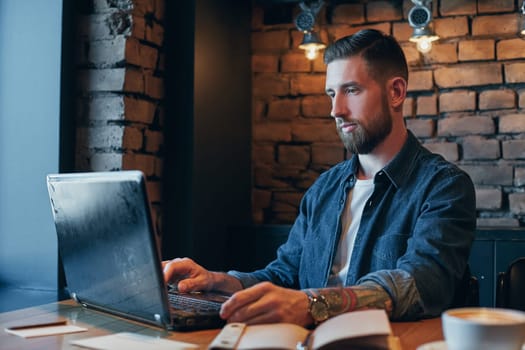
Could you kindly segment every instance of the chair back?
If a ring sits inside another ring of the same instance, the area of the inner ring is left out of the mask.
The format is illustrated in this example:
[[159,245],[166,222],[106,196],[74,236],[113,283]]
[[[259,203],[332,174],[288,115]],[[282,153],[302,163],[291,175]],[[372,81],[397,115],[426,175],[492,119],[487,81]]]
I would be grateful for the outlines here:
[[505,272],[500,272],[497,277],[496,296],[496,307],[509,308],[525,311],[525,257],[520,257],[512,262],[510,264]]

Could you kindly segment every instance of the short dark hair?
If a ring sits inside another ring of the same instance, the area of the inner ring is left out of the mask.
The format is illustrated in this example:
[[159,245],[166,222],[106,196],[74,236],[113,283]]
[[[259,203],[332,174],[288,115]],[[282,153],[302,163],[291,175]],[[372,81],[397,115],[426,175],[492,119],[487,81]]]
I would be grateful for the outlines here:
[[369,72],[376,81],[382,81],[398,75],[408,81],[408,68],[405,56],[402,49],[394,37],[374,29],[363,29],[354,34],[339,39],[332,44],[325,50],[324,57],[324,62],[328,64],[335,60],[348,58],[354,56],[361,55],[366,62],[369,68]]

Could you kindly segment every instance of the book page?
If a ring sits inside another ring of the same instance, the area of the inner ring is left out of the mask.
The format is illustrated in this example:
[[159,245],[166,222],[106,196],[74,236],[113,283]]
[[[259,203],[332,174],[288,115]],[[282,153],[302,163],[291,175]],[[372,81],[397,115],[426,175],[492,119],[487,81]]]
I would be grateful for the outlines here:
[[357,311],[341,314],[326,321],[320,325],[313,331],[311,349],[319,349],[331,343],[337,343],[354,344],[352,343],[361,344],[365,343],[381,348],[388,349],[388,336],[391,335],[391,327],[387,316],[385,310],[365,310],[361,311]]
[[115,334],[81,339],[72,341],[71,344],[86,348],[99,350],[114,349],[139,350],[149,349],[150,350],[194,350],[199,348],[198,345],[189,343],[166,339],[134,333],[126,332],[121,332]]
[[309,332],[308,330],[297,325],[284,323],[277,324],[250,325],[246,327],[244,333],[237,346],[237,350],[268,349],[286,349],[295,350],[298,342],[303,342],[306,338]]

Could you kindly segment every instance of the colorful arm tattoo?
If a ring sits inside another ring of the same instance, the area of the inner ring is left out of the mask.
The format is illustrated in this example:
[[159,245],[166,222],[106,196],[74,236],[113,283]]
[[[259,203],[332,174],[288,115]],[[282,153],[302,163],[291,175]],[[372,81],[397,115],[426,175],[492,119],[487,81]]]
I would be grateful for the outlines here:
[[313,289],[317,294],[323,296],[328,304],[329,308],[330,317],[346,312],[362,309],[384,309],[390,317],[392,313],[392,301],[389,295],[381,286],[370,283],[361,285],[348,287],[334,287],[318,289]]

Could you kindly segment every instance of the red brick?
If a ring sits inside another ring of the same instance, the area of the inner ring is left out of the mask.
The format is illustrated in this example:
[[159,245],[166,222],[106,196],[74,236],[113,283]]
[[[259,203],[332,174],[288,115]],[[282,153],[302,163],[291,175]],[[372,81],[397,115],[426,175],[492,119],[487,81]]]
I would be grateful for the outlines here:
[[135,122],[139,122],[147,124],[152,124],[155,116],[155,104],[149,101],[137,98],[127,97],[127,95],[124,99],[124,110],[125,116],[127,121]]
[[520,62],[521,63],[513,63],[505,64],[504,67],[505,75],[505,79],[506,83],[520,83],[525,82],[525,61],[524,63]]
[[478,0],[478,13],[492,13],[511,12],[515,10],[515,0]]
[[367,9],[366,13],[368,22],[372,22],[393,21],[402,19],[402,8],[398,2],[386,1],[375,1],[366,3]]
[[299,116],[299,112],[300,100],[298,99],[281,99],[269,102],[268,115],[267,114],[268,119],[277,120],[291,120],[296,118]]
[[252,147],[252,162],[257,165],[266,164],[270,164],[270,165],[275,163],[275,153],[273,144],[253,144]]
[[476,15],[476,2],[471,0],[455,0],[453,1],[441,1],[440,12],[442,16],[470,15]]
[[361,4],[340,4],[335,7],[331,18],[333,24],[359,24],[365,22],[364,11],[364,6]]
[[413,66],[418,65],[419,61],[420,63],[421,56],[414,43],[409,43],[405,44],[402,44],[401,46],[403,50],[406,59],[409,66]]
[[495,133],[495,128],[493,120],[489,117],[473,116],[475,117],[450,117],[438,121],[438,136],[453,136],[476,135],[489,135]]
[[503,158],[506,159],[525,159],[525,140],[519,139],[521,140],[512,140],[502,141]]
[[514,181],[514,185],[517,186],[521,186],[525,185],[525,167],[517,167],[515,168]]
[[457,43],[442,43],[436,42],[438,43],[433,44],[432,50],[425,55],[425,56],[429,63],[454,63],[458,62],[457,51]]
[[269,72],[274,73],[278,72],[279,64],[279,59],[278,55],[262,54],[253,54],[251,60],[252,72]]
[[519,107],[521,108],[525,108],[525,90],[520,90],[518,91],[519,97]]
[[257,124],[253,126],[253,141],[272,141],[276,142],[283,141],[287,142],[291,141],[291,127],[289,124],[279,123],[269,123],[265,124]]
[[324,121],[305,123],[295,123],[292,129],[293,140],[301,142],[339,142],[339,137],[336,131],[335,123],[330,119],[329,121]]
[[428,96],[422,96],[418,97],[417,102],[417,114],[418,116],[425,115],[436,115],[438,114],[437,107],[437,102],[436,95],[432,95]]
[[450,92],[442,93],[439,97],[439,110],[442,112],[464,111],[475,110],[476,108],[476,92],[472,91],[462,90],[457,90]]
[[319,56],[315,59],[312,62],[312,71],[315,73],[321,73],[325,74],[326,70],[326,66],[324,62],[323,57],[324,51],[323,54],[319,54]]
[[262,73],[253,75],[252,86],[252,94],[255,96],[267,96],[272,95],[281,96],[289,94],[290,90],[289,81],[287,77],[281,75],[266,73]]
[[151,74],[144,74],[144,84],[145,94],[150,97],[159,100],[164,97],[164,80],[160,77],[155,76]]
[[302,94],[325,94],[325,74],[299,74],[292,76],[291,81],[291,93],[295,95]]
[[525,114],[510,114],[508,115],[500,116],[499,121],[499,133],[525,133]]
[[525,214],[525,193],[512,193],[510,194],[509,195],[509,204],[511,212],[515,214],[519,214],[520,215]]
[[135,169],[143,171],[146,176],[154,176],[156,167],[155,166],[156,160],[155,156],[136,153],[124,153],[123,156],[122,165],[123,169]]
[[501,208],[502,204],[502,195],[501,190],[494,188],[476,188],[476,206],[478,210],[496,210]]
[[434,75],[436,83],[439,87],[444,88],[468,86],[476,86],[492,84],[501,84],[503,80],[500,64],[484,63],[482,64],[459,64],[452,67],[445,67],[439,68],[434,71]]
[[474,184],[483,185],[512,185],[513,175],[513,167],[506,165],[464,165],[459,166],[470,175]]
[[[124,86],[122,90],[126,92],[139,93],[145,93],[145,78],[141,70],[129,68],[130,69],[126,69]],[[114,91],[119,89],[109,89]],[[112,69],[113,72],[116,69]]]
[[274,30],[276,31],[258,32],[252,32],[252,49],[256,51],[276,51],[288,49],[290,48],[290,36],[288,30]]
[[395,22],[392,29],[393,31],[393,35],[396,39],[397,41],[401,42],[408,41],[410,37],[411,37],[413,33],[413,29],[409,24],[408,22]]
[[315,95],[311,96],[306,96],[302,99],[301,106],[301,114],[305,117],[325,117],[330,115],[331,106],[331,102],[328,96],[324,95]]
[[425,143],[424,146],[432,152],[442,155],[446,160],[453,162],[459,160],[458,151],[458,147],[456,143],[446,142],[441,142],[437,143]]
[[404,102],[403,107],[403,116],[406,117],[414,117],[414,111],[415,113],[414,106],[414,98],[410,97],[407,97]]
[[[162,198],[162,183],[159,181],[152,180],[148,180],[146,184],[148,196],[149,201],[152,203],[157,203],[161,202]],[[154,224],[159,225],[158,220],[160,219],[152,216],[152,220]]]
[[462,144],[463,148],[463,158],[467,160],[473,160],[477,159],[482,160],[499,159],[501,154],[500,149],[500,144],[498,140],[489,139],[485,139],[480,137],[468,137],[464,139]]
[[131,36],[138,39],[145,39],[146,37],[146,23],[145,18],[142,17],[144,16],[132,16],[132,31]]
[[492,39],[488,39],[484,40],[463,40],[459,42],[459,60],[462,61],[485,60],[494,60],[495,56],[495,41]]
[[344,146],[340,143],[314,143],[312,146],[312,163],[319,164],[334,165],[344,160]]
[[508,89],[504,89],[500,90],[487,90],[480,93],[479,100],[479,109],[484,110],[491,109],[514,108],[516,104],[516,95],[514,90]]
[[518,26],[518,13],[514,14],[501,15],[485,16],[477,16],[473,18],[472,23],[472,36],[480,36],[485,35],[494,36],[500,34],[516,34]]
[[298,208],[298,207],[303,196],[303,192],[291,192],[285,191],[283,192],[275,192],[273,196],[273,197],[276,202],[280,202],[289,204],[296,208]]
[[437,18],[433,20],[434,26],[434,31],[441,39],[457,37],[461,37],[465,36],[469,34],[469,29],[468,18],[464,16],[459,17],[455,17]]
[[309,72],[311,69],[311,61],[306,58],[303,52],[297,53],[290,53],[286,54],[281,57],[281,72],[287,73],[288,72]]
[[310,153],[310,146],[283,145],[279,145],[278,148],[278,162],[283,164],[292,165],[298,165],[305,166],[309,164],[311,156]]
[[516,38],[512,39],[502,40],[498,42],[496,47],[497,53],[497,60],[518,59],[523,59],[525,50],[525,41],[521,38]]
[[255,121],[260,121],[265,117],[266,111],[266,107],[267,105],[265,101],[258,99],[252,99],[252,120]]
[[505,228],[510,227],[519,227],[520,225],[518,220],[514,218],[500,217],[482,217],[477,219],[476,223],[477,227],[487,227],[492,228],[501,227]]
[[145,151],[151,153],[157,153],[161,150],[164,140],[164,133],[159,131],[149,130],[145,130]]
[[418,91],[431,90],[433,87],[433,76],[431,70],[422,70],[420,71],[410,71],[409,75],[408,90],[409,92],[414,91]]
[[272,167],[266,166],[258,166],[260,167],[255,167],[254,172],[254,185],[258,187],[269,188],[287,188],[290,186],[284,181],[280,180],[273,177],[274,172]]
[[406,124],[407,128],[413,132],[416,137],[421,138],[429,138],[433,136],[435,127],[435,122],[431,119],[407,119]]
[[143,146],[143,141],[144,137],[143,136],[142,129],[137,128],[129,126],[124,128],[122,144],[123,149],[136,151],[141,149]]

